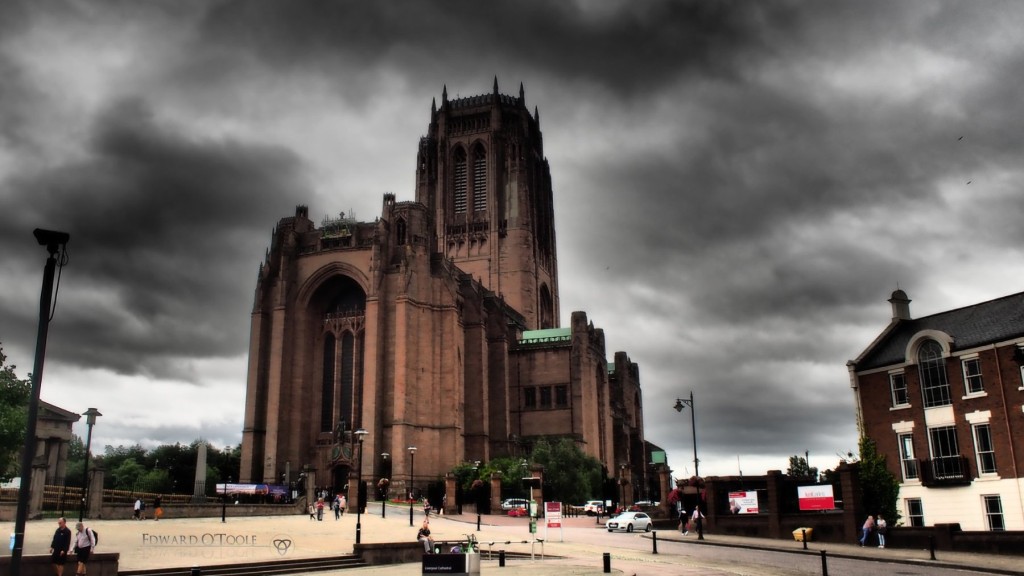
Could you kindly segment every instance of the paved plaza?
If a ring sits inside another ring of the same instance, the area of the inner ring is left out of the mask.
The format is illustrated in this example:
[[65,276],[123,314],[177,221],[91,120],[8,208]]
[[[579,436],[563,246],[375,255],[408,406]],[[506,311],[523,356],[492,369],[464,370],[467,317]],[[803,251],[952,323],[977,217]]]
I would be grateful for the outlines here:
[[[480,532],[476,530],[476,516],[468,514],[457,516],[431,516],[432,535],[438,540],[461,540],[471,533],[482,544],[483,570],[508,576],[579,575],[603,574],[603,554],[609,553],[612,574],[678,575],[683,574],[723,574],[667,548],[680,540],[694,546],[726,546],[736,548],[802,551],[802,542],[709,535],[700,543],[693,534],[685,537],[673,530],[656,533],[663,552],[653,555],[652,534],[607,534],[595,518],[581,517],[564,519],[565,531],[546,533],[541,525],[536,536],[546,541],[537,544],[529,532],[527,519],[502,516],[482,516]],[[98,552],[120,552],[120,570],[217,565],[350,554],[355,540],[356,514],[346,514],[337,522],[331,514],[326,514],[323,521],[310,520],[307,514],[280,516],[214,518],[176,519],[172,507],[162,521],[98,520],[85,522],[102,534]],[[864,548],[855,545],[809,542],[808,553],[824,549],[832,557],[862,558],[986,569],[1003,574],[1024,574],[1024,560],[1020,557],[938,552],[938,561],[930,561],[928,550],[912,550]],[[362,543],[414,541],[423,516],[417,509],[412,528],[409,524],[408,508],[388,507],[386,518],[382,518],[380,505],[371,503],[368,512],[360,517]],[[27,523],[25,555],[46,554],[56,521],[48,519]],[[417,575],[422,572],[419,563],[318,572],[319,576]],[[534,556],[511,558],[499,569],[496,560],[499,549]],[[0,525],[10,533],[13,523]],[[494,551],[494,559],[488,561],[487,550]],[[11,554],[5,545],[2,555]]]

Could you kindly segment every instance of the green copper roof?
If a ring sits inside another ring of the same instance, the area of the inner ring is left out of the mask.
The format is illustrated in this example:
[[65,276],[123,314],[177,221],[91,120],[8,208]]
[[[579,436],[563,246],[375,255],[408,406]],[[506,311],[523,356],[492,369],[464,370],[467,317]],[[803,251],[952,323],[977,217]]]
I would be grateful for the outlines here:
[[571,328],[553,328],[548,329],[528,331],[524,331],[520,340],[521,343],[562,342],[571,340]]

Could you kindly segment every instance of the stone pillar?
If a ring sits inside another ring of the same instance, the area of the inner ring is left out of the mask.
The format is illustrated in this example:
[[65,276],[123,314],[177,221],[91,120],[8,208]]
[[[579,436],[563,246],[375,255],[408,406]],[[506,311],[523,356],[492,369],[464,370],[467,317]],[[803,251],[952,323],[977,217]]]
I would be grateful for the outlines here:
[[781,538],[781,530],[782,500],[780,492],[780,486],[782,478],[782,472],[778,470],[769,470],[766,477],[767,485],[767,507],[769,511],[769,526],[768,534],[770,538]]
[[42,519],[42,508],[46,476],[48,468],[47,463],[44,459],[37,458],[33,464],[30,483],[30,495],[28,511],[28,519]]
[[628,509],[635,501],[634,499],[632,479],[632,472],[628,467],[621,470],[623,471],[619,482],[622,483],[623,500],[622,505],[624,509]]
[[851,465],[846,462],[841,462],[837,469],[840,479],[843,504],[843,529],[845,533],[845,541],[851,541],[859,536],[862,521],[866,514],[862,514],[860,497],[858,465]]
[[543,495],[544,473],[544,467],[538,464],[535,464],[530,467],[530,476],[539,480],[541,488],[532,489],[532,494],[533,498],[537,503],[537,513],[538,517],[544,516],[544,499]]
[[442,514],[448,515],[457,513],[457,506],[456,497],[458,493],[457,490],[457,477],[451,472],[445,474],[445,493],[444,506],[442,509]]
[[315,504],[316,500],[317,472],[316,468],[305,469],[305,496],[307,507],[311,504]]
[[207,443],[201,442],[197,447],[196,470],[194,478],[193,502],[202,503],[206,501],[206,485],[207,463]]
[[359,478],[358,473],[354,470],[350,470],[348,474],[348,489],[346,494],[347,504],[347,512],[357,513],[359,492]]
[[102,510],[105,475],[105,469],[100,466],[92,465],[89,471],[89,482],[88,484],[89,492],[87,496],[87,511],[90,518],[98,519],[102,519],[103,515]]
[[673,506],[669,501],[669,493],[675,488],[672,484],[671,470],[667,465],[658,463],[656,466],[655,472],[658,478],[660,508],[669,517],[675,517],[676,512]]
[[491,474],[490,508],[492,510],[501,510],[501,497],[502,475],[496,472]]

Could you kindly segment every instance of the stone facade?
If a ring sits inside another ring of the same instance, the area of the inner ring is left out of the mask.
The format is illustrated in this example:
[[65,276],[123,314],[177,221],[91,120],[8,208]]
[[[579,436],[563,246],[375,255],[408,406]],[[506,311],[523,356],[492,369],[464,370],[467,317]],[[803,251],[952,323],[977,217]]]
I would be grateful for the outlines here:
[[[416,202],[398,202],[393,194],[384,194],[380,217],[365,223],[345,214],[314,224],[304,206],[278,223],[258,276],[251,322],[250,358],[242,449],[241,482],[275,482],[286,469],[304,469],[322,485],[340,488],[360,462],[363,480],[392,477],[391,494],[400,494],[413,471],[418,485],[440,478],[458,463],[521,455],[539,437],[570,437],[615,475],[623,463],[641,473],[645,465],[642,406],[638,367],[621,351],[608,364],[603,331],[593,326],[584,312],[573,312],[570,327],[560,329],[552,186],[537,115],[527,111],[522,86],[518,98],[499,94],[496,80],[492,94],[450,101],[444,91],[440,108],[433,104],[427,135],[420,140],[416,173]],[[364,430],[361,461],[355,430]],[[417,447],[413,465],[408,447]]]

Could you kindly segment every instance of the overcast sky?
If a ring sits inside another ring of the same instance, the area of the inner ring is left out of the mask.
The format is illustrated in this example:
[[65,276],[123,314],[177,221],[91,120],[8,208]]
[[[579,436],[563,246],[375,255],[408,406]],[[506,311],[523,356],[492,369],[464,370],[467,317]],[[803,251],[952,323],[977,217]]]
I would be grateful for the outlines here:
[[694,394],[702,475],[762,474],[809,450],[811,465],[829,469],[858,445],[852,394],[846,367],[891,320],[890,295],[898,286],[909,294],[914,318],[1024,290],[1024,196],[1020,191],[1024,153],[1024,5],[1018,2],[894,2],[446,1],[199,2],[10,0],[0,5],[0,343],[22,378],[32,370],[45,251],[32,236],[35,227],[67,231],[71,236],[50,332],[41,398],[76,412],[100,409],[93,445],[187,443],[201,436],[219,446],[238,444],[243,423],[249,320],[257,272],[278,221],[306,203],[314,220],[350,211],[363,221],[378,217],[384,192],[412,201],[418,140],[427,130],[432,99],[489,94],[496,76],[502,93],[517,96],[522,82],[528,107],[538,110],[555,191],[562,325],[579,309],[605,331],[609,356],[622,349],[641,367],[647,439],[667,449],[677,477],[694,473],[690,413],[672,410],[676,398]]

